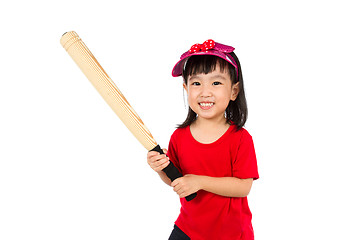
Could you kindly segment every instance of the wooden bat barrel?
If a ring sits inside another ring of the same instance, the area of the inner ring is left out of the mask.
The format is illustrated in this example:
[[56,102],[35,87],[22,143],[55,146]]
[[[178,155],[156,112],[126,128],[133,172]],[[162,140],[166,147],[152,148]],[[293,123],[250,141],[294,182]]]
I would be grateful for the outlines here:
[[79,67],[88,79],[97,90],[103,98],[121,120],[143,146],[149,151],[154,148],[157,144],[152,135],[136,112],[135,111],[118,88],[98,62],[94,56],[80,38],[76,32],[72,31],[64,34],[60,39],[61,44]]

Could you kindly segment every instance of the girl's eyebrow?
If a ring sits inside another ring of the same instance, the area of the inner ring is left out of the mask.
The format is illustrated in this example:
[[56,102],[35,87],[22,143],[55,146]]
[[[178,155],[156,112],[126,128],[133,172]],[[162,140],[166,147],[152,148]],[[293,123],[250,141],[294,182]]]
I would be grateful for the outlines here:
[[227,80],[226,79],[223,75],[219,74],[212,76],[211,79],[219,79],[219,78],[223,80]]
[[196,75],[192,75],[194,76],[190,76],[189,81],[198,79],[200,78]]
[[[210,80],[218,79],[222,80],[226,80],[226,77],[221,74],[217,74],[215,75],[210,77]],[[197,75],[192,75],[194,76],[190,76],[188,80],[188,81],[192,81],[201,79],[202,78]]]

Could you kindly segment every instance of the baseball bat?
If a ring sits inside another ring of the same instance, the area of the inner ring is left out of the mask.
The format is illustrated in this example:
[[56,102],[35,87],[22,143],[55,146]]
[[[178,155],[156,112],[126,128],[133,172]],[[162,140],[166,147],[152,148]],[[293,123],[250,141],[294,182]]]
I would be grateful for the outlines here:
[[[60,40],[61,44],[99,93],[125,125],[142,145],[149,151],[156,151],[162,154],[164,154],[161,148],[157,143],[154,138],[141,119],[131,106],[119,89],[107,74],[91,52],[75,31],[71,31],[63,34]],[[171,181],[183,176],[170,160],[170,164],[165,168],[163,170]],[[196,192],[186,197],[188,202],[196,197]]]

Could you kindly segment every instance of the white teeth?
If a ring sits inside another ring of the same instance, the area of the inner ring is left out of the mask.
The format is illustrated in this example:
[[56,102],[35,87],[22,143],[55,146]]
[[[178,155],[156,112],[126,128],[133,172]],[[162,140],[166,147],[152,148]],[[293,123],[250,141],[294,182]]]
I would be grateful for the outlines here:
[[200,103],[200,105],[204,107],[208,107],[213,106],[214,103]]

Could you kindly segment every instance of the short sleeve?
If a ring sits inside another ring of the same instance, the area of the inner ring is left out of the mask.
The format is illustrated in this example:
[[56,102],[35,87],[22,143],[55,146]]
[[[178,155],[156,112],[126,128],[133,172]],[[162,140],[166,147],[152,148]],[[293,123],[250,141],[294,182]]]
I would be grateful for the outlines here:
[[174,132],[171,137],[169,143],[168,147],[168,151],[167,155],[170,159],[170,160],[181,173],[181,170],[179,166],[180,165],[178,159],[177,155],[176,142],[176,132]]
[[232,168],[233,176],[236,177],[243,179],[252,178],[255,180],[259,178],[257,163],[257,162],[254,145],[253,140],[250,134],[244,129],[243,128],[239,144],[237,147],[237,152],[234,159],[232,164],[233,164]]

